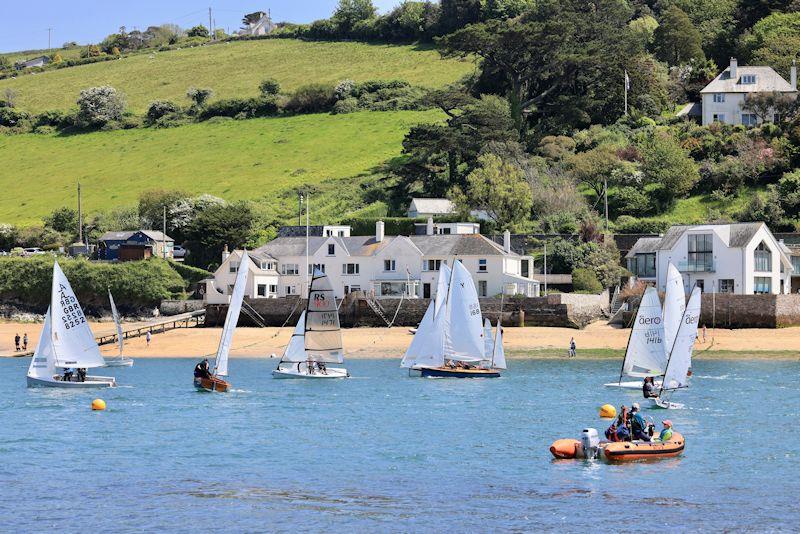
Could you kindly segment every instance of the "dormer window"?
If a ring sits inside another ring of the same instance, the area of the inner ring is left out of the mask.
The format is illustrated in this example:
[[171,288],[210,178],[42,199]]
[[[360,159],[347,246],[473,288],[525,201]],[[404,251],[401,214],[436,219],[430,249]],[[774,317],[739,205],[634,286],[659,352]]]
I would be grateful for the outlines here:
[[746,75],[742,75],[740,83],[744,85],[751,85],[756,83],[756,75],[754,74],[744,74]]

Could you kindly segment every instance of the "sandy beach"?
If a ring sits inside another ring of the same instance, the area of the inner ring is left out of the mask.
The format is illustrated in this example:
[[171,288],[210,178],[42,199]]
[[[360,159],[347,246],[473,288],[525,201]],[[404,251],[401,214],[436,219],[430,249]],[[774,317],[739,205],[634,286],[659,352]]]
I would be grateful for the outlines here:
[[[600,320],[582,330],[544,327],[507,328],[503,335],[508,356],[513,358],[536,357],[566,357],[570,338],[575,337],[579,357],[619,357],[626,347],[629,330],[609,326]],[[765,357],[787,359],[800,359],[800,327],[770,330],[764,329],[708,330],[706,343],[699,339],[696,345],[696,357],[727,357],[736,358]],[[126,340],[125,354],[132,357],[180,357],[195,358],[216,353],[221,328],[188,328],[153,334],[149,348],[143,337]],[[412,337],[406,327],[390,328],[360,328],[343,330],[347,358],[398,358],[404,353]],[[264,357],[274,353],[280,356],[291,335],[292,327],[281,328],[240,328],[235,331],[233,357]],[[0,327],[0,357],[14,356],[14,335],[28,333],[30,350],[36,347],[42,324],[1,322]],[[91,323],[94,334],[109,334],[115,331],[111,322]],[[100,348],[105,356],[116,354],[116,345],[106,345]],[[125,328],[144,323],[125,323]]]

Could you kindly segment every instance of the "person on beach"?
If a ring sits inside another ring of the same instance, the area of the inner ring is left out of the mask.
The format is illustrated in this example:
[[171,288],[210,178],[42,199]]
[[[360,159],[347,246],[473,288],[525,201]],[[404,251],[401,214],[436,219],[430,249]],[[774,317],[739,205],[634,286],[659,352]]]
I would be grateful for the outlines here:
[[576,357],[576,343],[574,339],[574,337],[572,337],[570,341],[569,348],[569,358]]
[[702,328],[702,339],[703,343],[706,343],[707,329],[706,325],[704,324]]
[[146,334],[146,347],[149,348],[151,340],[151,332],[149,329]]
[[16,351],[20,351],[20,337],[18,333],[17,332],[14,339],[15,345],[15,349]]
[[28,342],[28,335],[26,331],[23,336],[23,350],[27,350]]

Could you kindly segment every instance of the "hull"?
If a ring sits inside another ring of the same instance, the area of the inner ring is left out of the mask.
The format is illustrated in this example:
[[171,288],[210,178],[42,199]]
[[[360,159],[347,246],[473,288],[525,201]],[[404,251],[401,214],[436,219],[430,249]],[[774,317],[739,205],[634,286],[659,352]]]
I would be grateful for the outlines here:
[[115,377],[87,376],[84,382],[58,380],[56,377],[48,378],[40,378],[27,376],[27,386],[30,388],[47,387],[52,388],[75,389],[107,388],[116,386]]
[[428,378],[493,378],[500,377],[499,371],[492,369],[456,369],[445,367],[437,368],[420,368],[414,370],[419,371],[421,377]]
[[107,359],[105,367],[129,367],[133,366],[134,360],[130,358],[122,358],[120,359]]
[[318,371],[313,374],[309,374],[305,368],[299,370],[295,367],[289,368],[280,368],[276,369],[272,372],[273,378],[280,379],[336,379],[347,378],[350,376],[346,369],[342,368],[328,368],[324,374]]
[[609,442],[601,443],[596,451],[596,455],[592,453],[587,454],[579,440],[573,439],[558,439],[550,447],[551,454],[557,459],[577,459],[598,458],[611,463],[654,460],[676,457],[683,453],[685,446],[685,440],[680,433],[675,432],[669,441],[663,442],[658,441],[650,442],[635,441],[629,442]]
[[[635,389],[642,390],[643,385],[643,381],[622,381],[624,382],[608,383],[604,384],[605,387],[611,387],[625,389]],[[661,386],[661,381],[655,381],[655,387],[660,388]]]
[[226,381],[216,377],[208,378],[202,378],[194,377],[194,386],[199,390],[213,392],[229,392],[230,384]]
[[648,400],[650,400],[652,408],[669,409],[684,409],[685,405],[681,403],[674,403],[667,400],[662,399],[658,398],[652,398]]

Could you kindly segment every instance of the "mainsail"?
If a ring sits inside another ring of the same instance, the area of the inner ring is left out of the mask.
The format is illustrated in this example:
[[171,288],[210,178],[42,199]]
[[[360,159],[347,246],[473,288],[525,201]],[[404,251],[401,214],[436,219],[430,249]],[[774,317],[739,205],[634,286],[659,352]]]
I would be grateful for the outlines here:
[[484,355],[487,360],[490,360],[494,351],[494,338],[492,332],[492,326],[490,321],[488,318],[484,318],[484,326],[483,330],[484,340]]
[[665,298],[663,313],[664,335],[664,341],[665,353],[668,354],[674,343],[686,306],[686,302],[682,276],[674,265],[670,262],[666,281]]
[[483,322],[477,293],[471,275],[460,261],[456,261],[453,268],[453,275],[445,308],[448,326],[445,338],[445,358],[462,361],[479,361],[484,359]]
[[81,308],[68,280],[56,260],[53,269],[53,277],[51,297],[51,313],[52,349],[55,355],[54,365],[59,367],[91,368],[104,366],[105,362]]
[[701,291],[699,287],[695,287],[684,312],[667,365],[663,382],[662,391],[676,389],[687,386],[687,377],[691,362],[692,353],[697,334],[698,326],[701,310]]
[[333,290],[329,278],[319,270],[315,269],[309,289],[305,327],[304,343],[307,360],[312,361],[330,363],[343,363],[343,350],[338,311]]
[[666,363],[664,340],[664,328],[661,313],[661,306],[657,290],[652,287],[648,287],[643,295],[631,332],[622,369],[622,374],[634,377],[656,376],[663,374]]
[[123,353],[124,344],[122,327],[120,321],[119,315],[112,295],[109,289],[108,295],[113,318],[117,332],[119,352],[119,356],[122,357]]
[[413,366],[438,367],[444,364],[444,321],[446,317],[443,306],[447,296],[449,280],[451,273],[449,268],[443,264],[439,272],[437,286],[437,293],[434,300],[430,303],[406,352],[401,362],[401,367],[408,368]]
[[452,275],[451,269],[443,262],[440,267],[437,283],[437,288],[434,303],[435,304],[434,313],[437,314],[442,310],[446,300]]
[[285,349],[285,350],[280,362],[293,362],[295,363],[307,361],[304,344],[306,310],[303,310],[299,318],[289,343]]
[[46,378],[50,379],[56,374],[54,354],[52,349],[51,316],[50,309],[48,309],[38,343],[30,364],[28,372],[28,376],[36,378]]
[[215,361],[213,372],[215,376],[228,376],[228,364],[229,354],[232,343],[233,335],[237,325],[246,289],[247,276],[249,271],[250,261],[248,253],[244,249],[242,255],[230,300],[222,333]]
[[504,353],[502,328],[500,319],[498,319],[494,341],[494,351],[492,357],[492,363],[491,367],[495,369],[506,369],[506,362]]

